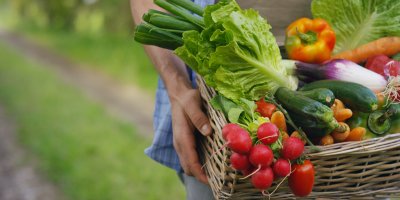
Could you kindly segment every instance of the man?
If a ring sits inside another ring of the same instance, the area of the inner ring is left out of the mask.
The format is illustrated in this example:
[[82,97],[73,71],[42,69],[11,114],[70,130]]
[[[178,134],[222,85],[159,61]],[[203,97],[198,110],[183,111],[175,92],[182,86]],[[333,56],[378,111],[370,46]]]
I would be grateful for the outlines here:
[[[152,61],[160,76],[156,97],[156,104],[154,118],[155,137],[152,146],[144,152],[153,159],[177,171],[186,188],[187,198],[191,200],[197,199],[201,200],[213,198],[211,190],[207,182],[207,178],[202,168],[196,151],[195,132],[196,128],[203,136],[209,136],[212,131],[208,118],[201,108],[201,100],[199,92],[195,87],[195,76],[193,72],[187,68],[181,60],[174,55],[171,51],[152,46],[145,46],[145,50]],[[296,18],[309,15],[304,11],[309,10],[309,6],[310,0],[288,0],[284,1],[274,0],[236,0],[244,8],[252,7],[259,8],[260,12],[269,15],[266,17],[274,20],[277,28],[273,32],[282,36],[285,28],[288,24]],[[150,0],[131,0],[131,9],[135,24],[140,24],[142,15],[150,9],[160,9]],[[214,3],[214,0],[194,0],[194,2],[202,6]],[[294,12],[284,12],[285,5],[295,9]],[[276,26],[268,20],[274,28]],[[283,37],[279,37],[281,41]]]
[[[187,199],[212,199],[212,194],[210,189],[207,185],[207,178],[201,166],[196,150],[196,145],[194,133],[196,129],[204,136],[210,135],[212,131],[208,118],[201,108],[201,98],[198,90],[194,88],[194,75],[184,64],[181,60],[174,55],[171,51],[152,46],[144,46],[145,50],[153,63],[160,76],[156,97],[156,104],[154,118],[155,137],[152,146],[145,151],[148,156],[161,163],[177,171],[185,185],[187,192]],[[131,0],[131,9],[135,24],[139,24],[144,13],[151,8],[158,9],[151,0]],[[202,5],[213,3],[211,0],[204,0],[195,3]]]

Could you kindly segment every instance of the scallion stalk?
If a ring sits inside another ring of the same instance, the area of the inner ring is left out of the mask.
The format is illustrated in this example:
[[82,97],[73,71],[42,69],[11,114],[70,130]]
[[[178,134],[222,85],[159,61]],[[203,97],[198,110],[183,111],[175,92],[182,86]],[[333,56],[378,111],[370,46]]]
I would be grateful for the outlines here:
[[142,23],[136,27],[134,36],[134,40],[140,43],[150,45],[154,45],[159,47],[168,49],[173,50],[183,45],[183,41],[181,37],[167,31],[167,30],[156,27],[147,23]]
[[178,32],[190,30],[200,30],[200,27],[189,22],[184,21],[176,18],[174,16],[166,15],[158,13],[152,13],[148,12],[142,16],[143,20],[157,27],[162,28],[173,30],[177,30]]
[[169,2],[177,5],[200,16],[203,16],[204,12],[204,9],[200,6],[196,4],[189,0],[166,0]]
[[201,17],[196,16],[192,14],[186,10],[182,8],[168,2],[164,0],[154,0],[154,3],[164,9],[171,13],[181,17],[187,20],[192,23],[197,25],[203,28],[205,27],[204,22]]

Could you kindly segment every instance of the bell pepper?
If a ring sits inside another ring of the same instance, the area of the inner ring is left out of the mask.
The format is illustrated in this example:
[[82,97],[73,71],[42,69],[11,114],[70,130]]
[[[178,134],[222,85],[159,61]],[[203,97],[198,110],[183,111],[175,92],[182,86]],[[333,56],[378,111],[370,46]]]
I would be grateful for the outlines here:
[[391,106],[395,111],[395,112],[391,117],[392,123],[391,130],[390,128],[389,133],[400,133],[400,104],[392,104]]
[[313,20],[308,18],[302,18],[297,20],[290,24],[286,30],[286,34],[285,47],[289,58],[300,61],[310,63],[322,63],[330,59],[331,55],[335,45],[336,39],[335,33],[328,23],[324,20],[319,18]]
[[351,130],[357,127],[362,127],[366,128],[366,133],[364,137],[364,139],[368,139],[375,138],[378,136],[376,135],[370,131],[367,125],[367,121],[368,119],[369,113],[358,112],[354,112],[352,117],[348,120],[346,122],[349,126]]
[[[381,135],[387,134],[400,133],[400,104],[393,104],[388,107],[380,110],[375,111],[372,113],[366,113],[358,112],[354,113],[352,117],[348,120],[346,122],[350,127],[352,129],[360,126],[365,127],[367,131],[364,139],[368,139],[377,137]],[[375,131],[380,130],[383,132],[380,134],[376,134],[371,131],[371,127]],[[379,117],[383,120],[380,122]]]

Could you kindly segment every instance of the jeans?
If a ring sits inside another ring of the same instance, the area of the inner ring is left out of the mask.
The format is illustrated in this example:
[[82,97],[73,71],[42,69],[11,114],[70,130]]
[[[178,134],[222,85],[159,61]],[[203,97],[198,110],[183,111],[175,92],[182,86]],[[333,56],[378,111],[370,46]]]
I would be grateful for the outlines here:
[[210,200],[214,199],[213,194],[211,188],[207,185],[200,182],[194,177],[193,176],[189,176],[183,173],[178,173],[178,175],[183,184],[184,184],[186,192],[186,199],[189,200]]

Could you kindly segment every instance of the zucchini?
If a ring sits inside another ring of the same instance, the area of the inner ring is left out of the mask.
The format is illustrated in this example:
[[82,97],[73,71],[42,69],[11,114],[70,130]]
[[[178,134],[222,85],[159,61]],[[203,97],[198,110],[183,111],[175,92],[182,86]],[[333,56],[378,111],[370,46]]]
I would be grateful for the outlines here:
[[304,91],[312,90],[318,88],[326,88],[332,91],[337,99],[340,99],[343,103],[354,111],[358,111],[363,112],[370,113],[378,108],[378,101],[376,96],[371,90],[364,86],[356,83],[336,80],[323,80],[319,81],[313,82],[304,86],[299,90]]
[[324,132],[317,132],[319,133],[311,132],[306,133],[311,137],[317,137],[325,135],[333,130],[338,127],[338,122],[334,119],[333,112],[329,107],[319,102],[305,96],[304,96],[298,92],[285,88],[280,88],[276,91],[275,96],[280,104],[285,108],[293,120],[293,122],[299,126],[304,129],[309,128],[321,128],[325,130]]
[[322,137],[332,132],[334,128],[330,127],[325,123],[318,122],[315,120],[304,118],[299,117],[296,115],[289,113],[289,115],[295,124],[299,127],[311,138]]
[[306,91],[297,91],[301,94],[307,97],[317,101],[329,107],[330,107],[333,105],[335,98],[334,93],[330,90],[326,88],[317,88],[312,90]]

